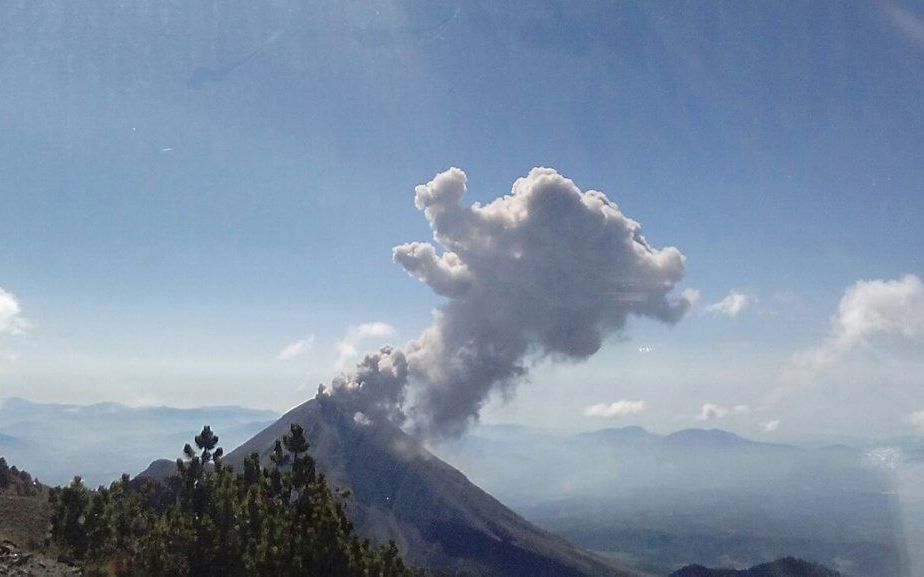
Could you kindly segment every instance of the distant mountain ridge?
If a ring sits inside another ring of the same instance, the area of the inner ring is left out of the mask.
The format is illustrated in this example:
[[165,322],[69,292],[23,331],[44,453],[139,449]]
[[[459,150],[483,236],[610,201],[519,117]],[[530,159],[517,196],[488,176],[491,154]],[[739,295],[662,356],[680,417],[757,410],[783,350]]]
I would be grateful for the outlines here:
[[0,453],[25,467],[44,482],[52,484],[68,483],[75,475],[81,475],[89,485],[107,484],[125,472],[132,473],[147,465],[154,458],[181,454],[183,445],[207,423],[222,431],[225,442],[236,444],[244,441],[278,417],[278,412],[230,406],[189,408],[153,407],[131,407],[112,402],[83,405],[34,402],[14,397],[0,400]]
[[635,441],[658,442],[677,445],[747,446],[752,445],[775,446],[797,448],[792,445],[784,445],[751,440],[726,430],[715,428],[706,429],[702,428],[693,428],[683,429],[664,435],[651,432],[641,426],[627,426],[606,428],[579,434],[574,437],[579,440],[615,442],[628,442]]
[[162,405],[158,406],[131,406],[113,402],[103,402],[84,405],[77,404],[47,403],[34,402],[18,397],[0,398],[0,427],[16,420],[26,418],[59,417],[63,415],[97,416],[114,415],[130,416],[134,418],[148,416],[198,418],[201,414],[219,418],[223,416],[238,419],[245,417],[252,420],[264,420],[278,417],[278,413],[269,410],[255,409],[232,405],[221,405],[186,408],[179,408]]
[[711,569],[698,565],[690,565],[673,573],[668,577],[841,577],[840,573],[827,568],[821,565],[790,557],[777,560],[769,563],[761,564],[745,570],[725,569]]
[[500,434],[491,425],[481,425],[459,441],[435,448],[437,453],[526,518],[588,549],[610,555],[638,570],[661,576],[691,563],[717,567],[730,559],[749,565],[790,554],[825,564],[854,577],[909,577],[903,529],[889,475],[887,454],[878,461],[865,447],[824,447],[816,449],[747,439],[722,429],[687,429],[664,435],[633,426],[575,434],[504,427]]

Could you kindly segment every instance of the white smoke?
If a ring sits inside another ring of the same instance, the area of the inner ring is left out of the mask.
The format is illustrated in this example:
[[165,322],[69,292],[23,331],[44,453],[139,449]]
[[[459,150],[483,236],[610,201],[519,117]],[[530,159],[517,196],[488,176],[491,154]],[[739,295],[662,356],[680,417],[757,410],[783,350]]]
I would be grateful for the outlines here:
[[[348,391],[353,397],[364,394],[380,409],[389,406],[391,415],[401,417],[406,387],[395,368],[398,355],[410,386],[412,403],[407,411],[419,433],[433,437],[459,435],[478,414],[488,395],[495,390],[508,392],[528,373],[527,362],[542,357],[583,360],[599,350],[606,336],[622,333],[630,316],[643,316],[674,324],[692,307],[688,296],[668,297],[684,275],[684,256],[675,247],[653,248],[641,234],[641,228],[601,192],[580,190],[573,182],[549,168],[535,168],[514,183],[511,193],[486,205],[463,205],[467,175],[453,167],[416,189],[415,203],[431,224],[437,246],[419,241],[394,247],[394,261],[447,300],[434,314],[434,323],[401,351],[389,348],[365,358],[356,375],[340,376],[332,386],[333,392]],[[374,373],[382,392],[361,393],[372,387]],[[392,367],[387,379],[381,377],[383,359]]]
[[334,378],[326,388],[322,387],[319,393],[333,396],[353,410],[362,413],[366,424],[371,423],[373,418],[383,417],[399,423],[405,419],[403,407],[408,380],[408,364],[405,355],[401,350],[383,346],[379,351],[366,354],[362,361],[357,364],[354,372],[341,374]]

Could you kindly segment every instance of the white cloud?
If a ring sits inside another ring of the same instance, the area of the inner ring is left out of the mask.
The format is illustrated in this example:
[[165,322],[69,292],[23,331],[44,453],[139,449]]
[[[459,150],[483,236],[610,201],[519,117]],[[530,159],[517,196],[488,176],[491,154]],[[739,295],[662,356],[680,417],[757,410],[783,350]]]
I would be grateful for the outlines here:
[[875,337],[887,336],[910,340],[924,340],[924,284],[919,277],[910,274],[895,280],[881,280],[859,281],[847,289],[840,301],[836,315],[832,318],[828,337],[819,345],[796,353],[783,372],[784,387],[809,385],[818,372],[840,361],[852,350],[867,343]]
[[584,415],[587,416],[605,418],[619,418],[638,414],[644,411],[646,407],[645,401],[637,401],[621,400],[610,404],[602,403],[588,406],[584,410]]
[[352,361],[359,356],[358,348],[361,343],[371,338],[378,338],[392,336],[394,333],[394,328],[389,324],[382,322],[370,322],[349,328],[345,337],[337,343],[338,358],[335,366],[337,370],[345,370]]
[[780,420],[774,420],[770,420],[765,422],[761,424],[762,429],[766,432],[774,432],[778,429],[780,424]]
[[833,320],[832,338],[838,348],[848,349],[878,334],[891,334],[911,339],[924,337],[924,284],[917,276],[909,274],[897,280],[885,280],[859,281],[846,291],[840,303],[837,316]]
[[700,291],[694,288],[686,288],[681,291],[681,297],[690,303],[690,307],[696,306],[701,298],[701,294]]
[[696,418],[703,421],[722,419],[723,418],[730,415],[746,415],[750,414],[752,410],[750,406],[745,404],[741,404],[730,407],[713,403],[706,403],[702,405],[699,413]]
[[0,334],[20,334],[26,330],[29,326],[28,321],[21,317],[21,308],[18,300],[15,295],[0,288]]
[[278,354],[276,358],[279,360],[285,361],[290,360],[304,356],[313,349],[315,339],[315,335],[309,335],[307,338],[299,340],[284,347]]
[[723,315],[729,317],[735,317],[745,309],[754,299],[750,296],[731,290],[728,296],[716,303],[710,305],[706,307],[705,312],[716,315]]
[[698,418],[696,419],[704,421],[720,419],[725,417],[731,412],[727,407],[712,403],[706,403],[702,405]]
[[924,49],[924,21],[913,12],[900,6],[893,2],[882,2],[881,5],[894,27],[911,42],[917,45],[918,48]]
[[910,416],[910,420],[912,424],[915,428],[919,434],[924,435],[924,409],[919,411],[913,412]]

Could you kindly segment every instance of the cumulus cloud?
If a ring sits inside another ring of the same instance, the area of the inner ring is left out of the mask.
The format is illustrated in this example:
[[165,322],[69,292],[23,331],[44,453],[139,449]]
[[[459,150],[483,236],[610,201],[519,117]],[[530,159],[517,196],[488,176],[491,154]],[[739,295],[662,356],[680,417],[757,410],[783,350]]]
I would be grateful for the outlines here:
[[734,318],[746,308],[753,300],[750,296],[731,290],[728,295],[720,301],[706,307],[705,312],[716,315],[721,315]]
[[[597,352],[608,335],[622,335],[631,316],[646,317],[671,324],[680,320],[692,305],[693,293],[677,296],[671,294],[684,275],[684,257],[676,247],[654,248],[642,234],[640,224],[625,215],[603,192],[584,191],[552,169],[536,168],[515,182],[510,193],[485,205],[464,205],[466,173],[454,167],[416,188],[415,203],[431,225],[436,243],[414,242],[394,247],[393,257],[407,272],[447,299],[434,313],[433,324],[403,348],[410,386],[408,413],[419,433],[433,437],[459,435],[478,414],[485,400],[494,391],[509,393],[528,372],[527,364],[540,358],[582,360]],[[404,398],[391,392],[390,399]],[[389,349],[391,356],[403,351]]]
[[345,338],[337,343],[338,358],[336,364],[337,370],[343,370],[359,355],[358,348],[363,341],[372,338],[379,338],[393,336],[394,330],[392,326],[383,322],[371,322],[348,328]]
[[910,420],[912,424],[920,435],[924,435],[924,409],[919,411],[913,412],[910,416]]
[[692,307],[696,306],[701,298],[701,294],[700,291],[694,288],[688,288],[681,290],[681,295],[690,305]]
[[764,432],[774,432],[778,429],[780,424],[780,420],[770,420],[760,424]]
[[881,280],[859,281],[847,289],[840,301],[837,312],[832,319],[828,336],[820,345],[796,353],[784,371],[784,387],[809,385],[818,372],[840,361],[851,351],[877,337],[895,337],[907,340],[924,340],[924,284],[919,277],[910,274],[894,280]]
[[891,23],[899,33],[903,35],[906,39],[916,45],[917,48],[924,49],[924,19],[913,12],[898,5],[894,2],[882,2],[881,5]]
[[730,415],[747,415],[751,413],[751,407],[745,404],[741,404],[730,407],[713,403],[706,403],[702,405],[699,413],[696,418],[703,421],[722,419],[723,418]]
[[28,321],[21,316],[21,308],[18,300],[15,295],[0,287],[0,334],[20,334],[26,330],[29,326]]
[[309,335],[307,338],[299,340],[288,345],[279,352],[276,358],[283,361],[292,360],[304,356],[313,349],[315,339],[315,335]]
[[603,403],[591,405],[584,409],[584,416],[607,418],[619,418],[638,414],[644,411],[646,407],[645,401],[640,401],[621,400],[609,404]]
[[725,417],[731,412],[727,407],[712,403],[706,403],[702,405],[700,412],[697,417],[698,420],[706,421],[720,419]]

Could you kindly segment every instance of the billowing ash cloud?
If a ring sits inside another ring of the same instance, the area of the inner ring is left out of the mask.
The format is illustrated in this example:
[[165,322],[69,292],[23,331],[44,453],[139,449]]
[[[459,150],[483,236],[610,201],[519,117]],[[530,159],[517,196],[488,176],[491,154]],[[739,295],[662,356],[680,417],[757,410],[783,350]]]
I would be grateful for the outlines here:
[[326,389],[319,390],[319,394],[325,392],[341,401],[356,412],[354,419],[368,423],[371,417],[382,417],[401,423],[405,418],[402,408],[404,403],[408,379],[408,364],[404,351],[390,347],[383,347],[379,351],[366,354],[353,373],[340,375],[334,378]]
[[[585,359],[599,350],[606,336],[623,331],[630,316],[643,316],[669,323],[677,322],[691,307],[690,298],[667,296],[684,275],[684,256],[674,246],[655,250],[642,235],[639,223],[627,217],[600,191],[581,192],[572,181],[547,168],[535,168],[514,183],[511,193],[486,205],[463,205],[467,175],[455,167],[416,188],[415,203],[431,224],[437,246],[419,241],[394,247],[394,261],[447,300],[434,314],[434,323],[404,349],[408,379],[411,384],[408,413],[420,433],[433,437],[459,435],[477,414],[491,391],[507,392],[528,372],[527,361],[546,356],[556,359]],[[379,408],[404,399],[400,383],[389,381],[381,396],[373,395]],[[369,355],[360,365],[360,373],[367,373],[385,353]],[[388,349],[390,365],[400,351]],[[370,387],[362,384],[349,389],[355,391]],[[351,383],[355,377],[340,377]]]

